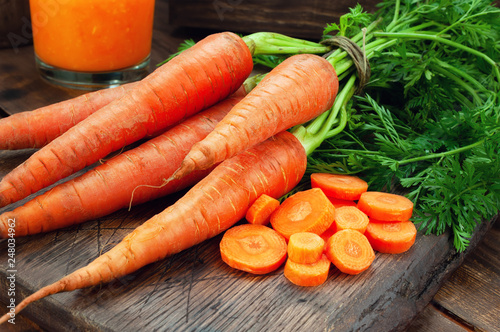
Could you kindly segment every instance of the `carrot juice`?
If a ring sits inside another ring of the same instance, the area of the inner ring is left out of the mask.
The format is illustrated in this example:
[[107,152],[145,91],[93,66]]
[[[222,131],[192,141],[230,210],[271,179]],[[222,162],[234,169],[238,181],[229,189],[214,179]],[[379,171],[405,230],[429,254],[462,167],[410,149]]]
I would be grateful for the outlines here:
[[37,60],[45,66],[67,71],[92,73],[109,72],[117,71],[135,66],[149,60],[151,48],[154,8],[155,0],[30,0],[30,5],[34,47]]

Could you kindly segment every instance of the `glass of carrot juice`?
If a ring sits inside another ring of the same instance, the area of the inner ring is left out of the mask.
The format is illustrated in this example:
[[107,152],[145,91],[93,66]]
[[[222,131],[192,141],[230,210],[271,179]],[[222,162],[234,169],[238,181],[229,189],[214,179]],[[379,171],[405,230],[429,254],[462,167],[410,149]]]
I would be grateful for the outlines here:
[[42,77],[55,84],[78,89],[92,90],[114,86],[141,79],[148,74],[151,48],[155,0],[30,0],[30,6],[36,66]]

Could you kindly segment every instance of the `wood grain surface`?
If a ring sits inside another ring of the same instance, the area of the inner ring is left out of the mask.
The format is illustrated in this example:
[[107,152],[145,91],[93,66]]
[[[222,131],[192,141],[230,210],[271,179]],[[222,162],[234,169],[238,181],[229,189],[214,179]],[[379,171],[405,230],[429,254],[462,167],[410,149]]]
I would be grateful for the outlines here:
[[[416,243],[408,252],[398,255],[378,254],[371,268],[358,276],[348,276],[332,268],[328,281],[320,287],[304,288],[293,286],[283,275],[283,266],[271,275],[257,276],[231,269],[221,261],[218,246],[221,235],[183,252],[143,268],[114,282],[82,290],[54,295],[32,304],[23,311],[21,323],[29,330],[68,331],[320,331],[404,331],[420,312],[455,305],[441,286],[463,262],[492,226],[492,222],[483,222],[476,231],[466,253],[456,254],[448,234],[437,236],[418,235]],[[55,281],[88,263],[110,248],[141,223],[175,202],[183,192],[134,207],[131,211],[121,210],[103,218],[60,230],[16,240],[16,300],[19,301],[36,290]],[[8,49],[0,50],[0,108],[7,114],[29,110],[78,95],[84,92],[55,87],[43,81],[34,68],[32,47],[28,46],[16,51]],[[177,49],[178,43],[187,38],[199,39],[210,30],[177,29],[168,24],[168,9],[166,1],[157,1],[152,59],[152,67]],[[0,178],[29,157],[35,150],[0,151]],[[7,269],[0,269],[0,302],[7,303]],[[468,320],[471,314],[464,300],[463,320]],[[0,214],[25,202],[28,198],[0,210]],[[436,297],[431,308],[427,306],[441,287],[443,298]],[[0,241],[0,253],[7,252],[7,241]],[[1,254],[0,266],[7,267],[7,255]],[[483,261],[477,261],[477,271],[484,270]],[[485,250],[484,263],[494,255]],[[460,278],[472,278],[465,275],[457,278],[456,287],[463,283]],[[491,322],[487,319],[479,325],[488,327],[495,321]],[[3,305],[0,313],[6,312]]]

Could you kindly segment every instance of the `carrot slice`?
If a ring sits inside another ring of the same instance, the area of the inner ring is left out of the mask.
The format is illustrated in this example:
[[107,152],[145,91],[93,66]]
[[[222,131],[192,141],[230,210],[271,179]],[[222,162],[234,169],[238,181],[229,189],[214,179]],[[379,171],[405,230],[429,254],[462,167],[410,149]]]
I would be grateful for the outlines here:
[[396,254],[405,252],[411,248],[415,241],[417,232],[415,225],[410,221],[403,221],[405,222],[391,223],[370,223],[367,228],[365,234],[373,248],[375,250],[382,253]]
[[369,268],[375,258],[375,254],[366,236],[358,231],[350,229],[345,229],[337,232],[333,235],[330,238],[326,243],[325,252],[328,258],[341,272],[354,275],[362,272]]
[[345,200],[358,200],[361,194],[367,191],[368,187],[367,182],[355,176],[338,174],[320,173],[313,173],[311,176],[311,186],[314,188],[321,188],[327,196]]
[[266,274],[275,270],[285,262],[287,251],[287,244],[284,238],[274,230],[266,226],[254,224],[243,224],[229,229],[225,232],[220,243],[220,249],[222,260],[231,267],[240,270],[255,274]]
[[322,257],[325,241],[317,234],[309,232],[300,232],[291,235],[288,244],[288,259],[289,259],[297,263],[306,264],[311,264],[318,261]]
[[323,253],[319,260],[314,263],[310,264],[303,264],[295,262],[291,259],[287,259],[285,264],[284,273],[285,277],[291,282],[296,285],[301,286],[317,286],[323,284],[327,280],[331,263]]
[[413,202],[407,198],[400,195],[382,192],[364,192],[361,196],[358,202],[358,208],[370,217],[382,221],[408,221],[411,217],[413,210]]
[[246,215],[246,219],[249,223],[254,224],[266,225],[269,223],[271,214],[279,207],[280,203],[278,200],[272,197],[265,194],[263,194],[257,198],[247,211]]
[[344,206],[335,209],[335,223],[337,231],[344,229],[353,229],[358,231],[364,233],[369,223],[369,219],[367,215],[356,207],[352,206]]
[[298,192],[287,198],[271,216],[271,226],[288,240],[292,234],[300,232],[312,232],[317,234],[321,234],[328,229],[333,222],[335,209],[324,193],[318,188],[315,188]]
[[353,200],[348,200],[331,197],[328,197],[330,201],[334,206],[336,208],[344,206],[355,206],[358,204]]

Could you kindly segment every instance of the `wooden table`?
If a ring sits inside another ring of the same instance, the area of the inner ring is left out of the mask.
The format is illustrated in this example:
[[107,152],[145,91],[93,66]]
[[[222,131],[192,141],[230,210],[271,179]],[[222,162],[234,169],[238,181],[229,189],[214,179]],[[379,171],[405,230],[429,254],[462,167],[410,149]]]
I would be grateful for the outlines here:
[[[458,254],[454,251],[448,234],[437,236],[418,235],[416,243],[409,252],[399,255],[378,254],[372,268],[359,276],[346,276],[333,268],[327,282],[318,288],[301,288],[294,286],[285,279],[282,268],[267,276],[254,276],[231,269],[222,262],[218,250],[219,236],[174,256],[145,267],[130,275],[105,285],[51,296],[28,306],[16,320],[17,326],[5,326],[12,331],[67,331],[72,330],[127,331],[150,330],[173,331],[331,331],[394,331],[441,330],[445,327],[461,328],[473,326],[488,331],[498,331],[499,298],[498,225],[492,229],[493,222],[483,222],[477,230],[466,253]],[[122,210],[103,218],[65,229],[16,240],[16,297],[18,301],[40,288],[85,265],[119,241],[134,228],[175,201],[179,194],[134,207],[130,212]],[[83,92],[53,86],[43,81],[36,73],[31,45],[21,48],[0,50],[0,110],[2,116],[28,110],[79,95]],[[176,50],[179,43],[186,38],[198,39],[211,31],[192,29],[177,29],[167,24],[167,2],[157,1],[152,64],[158,63]],[[31,155],[34,150],[0,151],[0,178]],[[5,304],[9,300],[6,274],[7,256],[0,254],[0,301]],[[0,253],[7,253],[7,241],[0,241]],[[0,210],[7,211],[27,200]],[[442,313],[453,319],[448,321]],[[482,275],[469,274],[476,271]],[[473,250],[482,241],[481,247]]]

